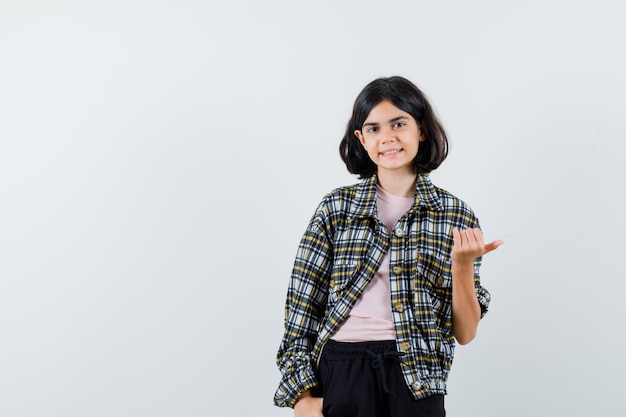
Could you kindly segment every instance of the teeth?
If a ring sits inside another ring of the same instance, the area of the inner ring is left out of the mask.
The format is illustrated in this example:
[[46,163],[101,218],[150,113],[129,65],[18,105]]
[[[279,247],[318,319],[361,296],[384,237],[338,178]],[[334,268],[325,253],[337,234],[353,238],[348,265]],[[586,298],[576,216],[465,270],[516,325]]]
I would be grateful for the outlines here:
[[387,151],[382,153],[383,155],[387,155],[397,153],[401,151],[399,150],[389,150],[391,151]]

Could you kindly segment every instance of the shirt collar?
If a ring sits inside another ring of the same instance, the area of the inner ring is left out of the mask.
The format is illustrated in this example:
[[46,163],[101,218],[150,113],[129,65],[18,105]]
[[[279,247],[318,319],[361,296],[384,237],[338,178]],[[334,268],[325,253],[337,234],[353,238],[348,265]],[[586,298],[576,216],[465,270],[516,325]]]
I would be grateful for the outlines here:
[[[376,194],[377,176],[375,173],[373,176],[364,180],[356,190],[355,203],[351,209],[351,217],[357,218],[362,217],[376,217]],[[416,184],[415,199],[410,211],[412,211],[423,208],[431,210],[441,210],[443,207],[435,187],[427,174],[418,174]]]

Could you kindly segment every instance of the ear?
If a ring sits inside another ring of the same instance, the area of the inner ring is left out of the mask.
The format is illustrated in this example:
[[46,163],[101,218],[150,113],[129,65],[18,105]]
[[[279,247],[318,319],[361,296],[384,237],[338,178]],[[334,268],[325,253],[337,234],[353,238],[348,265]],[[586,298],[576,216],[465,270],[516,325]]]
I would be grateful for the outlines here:
[[425,132],[421,125],[422,124],[418,125],[419,141],[419,142],[423,142],[426,140],[425,136]]
[[359,140],[363,147],[365,148],[365,141],[363,136],[361,130],[356,130],[355,129],[354,134]]

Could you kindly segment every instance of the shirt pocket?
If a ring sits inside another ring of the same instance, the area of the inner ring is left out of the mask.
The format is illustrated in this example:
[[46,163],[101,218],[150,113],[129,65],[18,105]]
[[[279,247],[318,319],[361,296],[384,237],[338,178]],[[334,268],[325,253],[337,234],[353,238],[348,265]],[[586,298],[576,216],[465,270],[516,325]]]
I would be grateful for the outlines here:
[[416,294],[416,309],[421,313],[417,315],[424,321],[431,322],[434,321],[440,330],[448,331],[451,323],[452,282],[451,269],[451,261],[449,257],[445,257],[439,256],[433,253],[425,253],[419,255],[417,267],[417,272],[419,276]]
[[331,272],[329,287],[329,307],[331,307],[340,299],[342,294],[350,284],[355,276],[358,269],[358,263],[356,262],[347,262],[334,265]]
[[446,289],[445,288],[450,289],[452,285],[451,268],[451,262],[450,258],[436,255],[432,253],[425,253],[419,255],[417,266],[417,270],[421,277],[434,288]]

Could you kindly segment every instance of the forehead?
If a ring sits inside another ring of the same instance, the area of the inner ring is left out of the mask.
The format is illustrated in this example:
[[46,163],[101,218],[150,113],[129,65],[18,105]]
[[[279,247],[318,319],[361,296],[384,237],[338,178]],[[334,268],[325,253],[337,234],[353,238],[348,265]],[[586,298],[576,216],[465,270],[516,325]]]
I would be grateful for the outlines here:
[[398,119],[400,117],[406,117],[413,121],[413,117],[408,113],[402,110],[397,107],[389,100],[383,100],[372,108],[365,120],[364,123],[383,123]]

